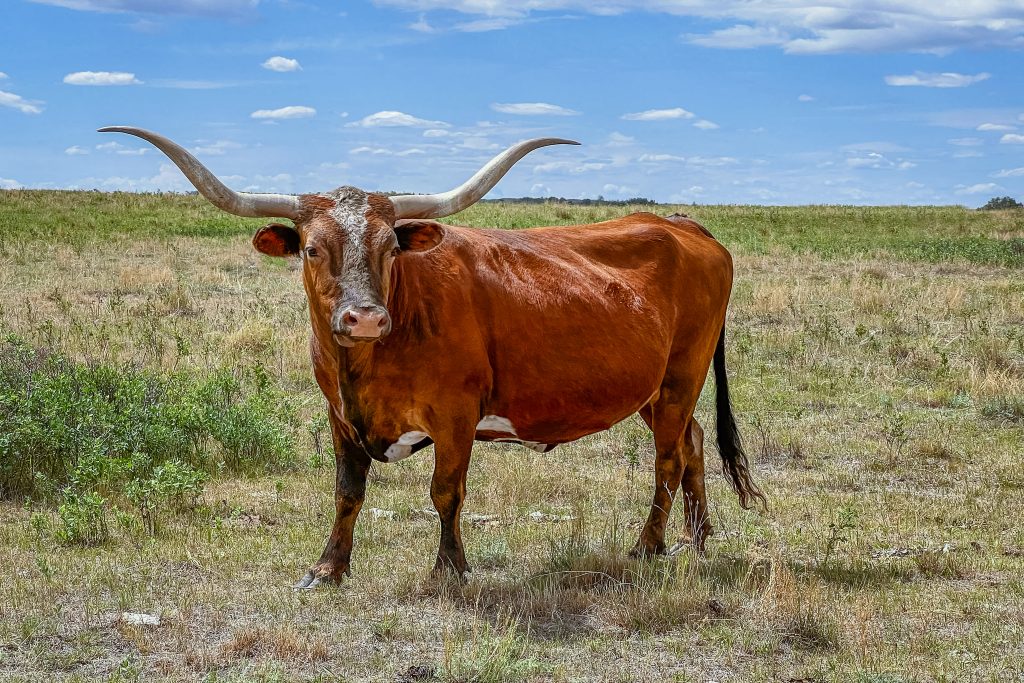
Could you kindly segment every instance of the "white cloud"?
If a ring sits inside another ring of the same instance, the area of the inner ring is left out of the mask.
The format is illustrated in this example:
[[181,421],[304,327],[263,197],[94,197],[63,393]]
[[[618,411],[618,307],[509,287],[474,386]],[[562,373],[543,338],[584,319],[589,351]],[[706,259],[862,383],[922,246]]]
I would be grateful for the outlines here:
[[8,76],[6,73],[2,72],[0,72],[0,80],[3,80],[8,78]]
[[1000,138],[1000,142],[1004,144],[1024,144],[1024,135],[1018,134],[1007,133]]
[[419,19],[414,23],[409,25],[408,28],[415,31],[423,33],[433,33],[437,30],[426,20],[424,15],[420,15]]
[[87,149],[75,145],[65,149],[65,154],[70,156],[83,155],[87,155],[91,152]]
[[20,96],[13,93],[0,90],[0,106],[4,106],[12,108],[26,114],[38,114],[42,112],[42,102],[26,100]]
[[728,156],[708,157],[694,156],[687,159],[687,164],[700,167],[717,167],[738,164],[738,159]]
[[550,196],[552,194],[551,189],[547,186],[541,183],[536,183],[531,187],[530,191],[530,195]]
[[968,186],[964,185],[956,185],[955,194],[960,195],[985,194],[1002,190],[1002,187],[995,183],[981,183]]
[[684,39],[691,43],[705,47],[728,49],[750,49],[771,46],[783,45],[789,41],[789,36],[777,27],[769,26],[754,26],[742,24],[714,31],[709,34],[685,34]]
[[656,121],[678,119],[690,119],[695,118],[695,114],[684,109],[678,107],[669,109],[653,109],[640,112],[624,114],[621,118],[625,120],[638,121]]
[[486,136],[478,135],[468,135],[463,137],[459,147],[466,149],[477,150],[492,150],[499,149],[501,145],[491,142]]
[[115,86],[138,85],[143,83],[136,78],[134,73],[124,72],[92,71],[82,71],[67,74],[63,79],[64,84],[83,86]]
[[536,115],[570,116],[579,115],[580,112],[553,104],[538,102],[533,103],[492,103],[490,106],[492,110],[505,114],[531,116]]
[[176,0],[169,2],[162,0],[31,0],[37,3],[57,6],[75,10],[113,13],[126,12],[140,12],[171,15],[202,16],[228,16],[251,17],[258,6],[260,0]]
[[797,99],[801,102],[810,102],[815,100],[816,98],[810,95],[806,94],[800,94]]
[[635,142],[635,138],[618,132],[612,132],[608,137],[608,146],[626,146]]
[[189,191],[194,188],[184,177],[175,165],[168,163],[161,163],[157,174],[151,177],[133,178],[118,176],[103,178],[87,178],[76,183],[77,187],[84,188],[101,188],[113,190],[146,191]]
[[418,148],[412,148],[399,151],[395,151],[384,148],[375,148],[366,146],[362,146],[350,150],[350,154],[357,155],[366,154],[382,156],[392,156],[403,157],[415,155],[421,155],[426,154],[425,150]]
[[486,19],[465,22],[455,24],[453,28],[458,31],[474,33],[501,30],[520,24],[522,20],[518,19],[503,17]]
[[635,197],[639,191],[636,188],[623,185],[618,185],[610,183],[603,185],[602,192],[606,195],[614,195],[622,197]]
[[1012,125],[988,123],[978,125],[976,130],[981,131],[995,132],[1010,131],[1017,129]]
[[440,121],[433,121],[419,118],[403,112],[395,111],[380,111],[346,125],[352,127],[417,127],[433,129],[448,128],[450,124]]
[[1010,169],[1005,169],[995,173],[993,177],[999,178],[1014,177],[1019,177],[1024,176],[1024,167],[1020,167],[1016,168]]
[[19,189],[24,186],[19,182],[17,180],[5,178],[0,177],[0,189],[10,190],[15,189]]
[[555,174],[566,173],[576,175],[605,168],[608,164],[597,162],[579,163],[563,161],[557,162],[550,162],[534,166],[533,173],[544,173]]
[[963,48],[983,49],[1020,48],[1024,42],[1020,4],[1015,0],[885,0],[863,4],[851,0],[823,3],[818,0],[720,0],[716,2],[702,0],[375,0],[376,4],[406,9],[421,15],[436,10],[456,11],[473,18],[460,30],[493,30],[516,25],[546,12],[546,18],[570,16],[574,13],[610,15],[632,12],[660,13],[714,22],[736,22],[731,26],[702,34],[688,34],[683,38],[698,45],[714,48],[760,48],[777,46],[788,53],[817,54],[833,53],[924,52],[940,54]]
[[637,161],[641,163],[653,163],[676,162],[685,162],[685,157],[668,154],[647,154],[645,153],[638,157]]
[[705,119],[701,119],[694,123],[693,126],[699,129],[704,130],[714,130],[719,128],[719,125],[711,121]]
[[978,146],[983,144],[984,142],[981,138],[973,137],[966,137],[962,138],[948,139],[949,144],[960,146]]
[[693,185],[686,189],[674,194],[669,197],[669,201],[676,203],[687,203],[695,201],[707,192],[704,187],[699,185]]
[[441,129],[428,129],[423,132],[423,136],[429,138],[435,138],[446,137],[450,135],[449,131]]
[[[100,151],[111,152],[121,155],[128,156],[141,156],[149,152],[151,148],[128,148],[121,144],[115,141],[98,144],[94,148]],[[75,153],[79,154],[88,153],[84,149]]]
[[983,72],[973,75],[952,72],[936,73],[929,73],[917,71],[910,75],[891,75],[885,76],[885,83],[891,86],[904,87],[916,86],[921,87],[950,88],[964,87],[989,79],[991,75]]
[[303,118],[309,118],[316,115],[316,109],[308,106],[297,106],[293,105],[271,110],[263,109],[252,112],[251,118],[263,120],[277,120]]
[[915,163],[909,161],[898,159],[894,161],[890,159],[878,152],[869,152],[865,155],[851,157],[846,159],[846,165],[851,168],[890,169],[906,170],[916,167]]
[[277,72],[291,72],[301,70],[301,66],[298,60],[281,56],[273,56],[262,63],[261,66],[265,69]]
[[196,154],[211,156],[222,156],[229,150],[242,148],[244,146],[239,143],[226,140],[217,140],[212,142],[202,141],[190,150]]

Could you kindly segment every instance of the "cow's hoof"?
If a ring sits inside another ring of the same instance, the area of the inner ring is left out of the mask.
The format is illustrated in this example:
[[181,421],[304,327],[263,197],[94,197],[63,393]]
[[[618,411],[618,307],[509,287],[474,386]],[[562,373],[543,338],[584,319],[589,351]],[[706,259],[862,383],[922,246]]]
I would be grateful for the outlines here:
[[658,543],[647,545],[638,542],[629,553],[629,557],[636,559],[644,559],[664,555],[666,554],[664,543]]
[[322,586],[340,585],[341,579],[335,579],[328,575],[319,575],[311,571],[307,571],[305,575],[295,584],[293,585],[293,589],[298,590],[312,590]]
[[667,555],[674,556],[688,550],[696,553],[702,557],[706,555],[706,551],[703,543],[698,544],[690,540],[680,539],[668,550]]
[[447,581],[453,581],[462,584],[467,584],[471,570],[467,565],[461,569],[447,562],[443,562],[439,561],[435,566],[431,572],[431,576],[436,580]]

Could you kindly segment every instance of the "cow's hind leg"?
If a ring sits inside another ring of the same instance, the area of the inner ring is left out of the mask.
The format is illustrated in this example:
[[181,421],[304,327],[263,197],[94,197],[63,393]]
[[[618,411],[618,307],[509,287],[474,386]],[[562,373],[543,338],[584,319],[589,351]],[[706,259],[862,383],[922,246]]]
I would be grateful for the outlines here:
[[669,552],[676,552],[686,545],[692,545],[697,551],[703,551],[707,537],[713,533],[713,528],[710,522],[705,487],[704,452],[704,431],[695,419],[691,419],[686,431],[685,440],[689,446],[684,459],[684,469],[681,485],[685,517],[683,530],[678,541]]
[[666,550],[664,538],[666,525],[683,473],[688,454],[684,427],[689,421],[693,408],[692,401],[679,402],[673,401],[664,392],[655,404],[644,407],[639,413],[653,430],[656,452],[654,497],[649,515],[631,555],[638,557],[664,554]]
[[336,457],[336,487],[335,500],[336,514],[333,527],[321,557],[294,587],[298,589],[312,589],[323,583],[339,583],[342,577],[351,573],[349,567],[353,541],[353,532],[357,517],[363,503],[367,476],[370,465],[370,458],[361,447],[348,444],[332,411],[331,418],[333,440]]

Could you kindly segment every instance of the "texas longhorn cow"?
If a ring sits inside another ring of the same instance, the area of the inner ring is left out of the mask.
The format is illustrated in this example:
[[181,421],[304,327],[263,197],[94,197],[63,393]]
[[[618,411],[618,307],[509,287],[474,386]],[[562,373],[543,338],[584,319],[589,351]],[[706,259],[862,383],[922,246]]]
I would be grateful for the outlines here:
[[707,515],[702,431],[693,414],[712,360],[715,372],[717,442],[727,477],[745,508],[766,499],[750,475],[731,409],[725,365],[725,320],[733,274],[730,253],[695,221],[640,213],[596,224],[507,231],[454,227],[429,220],[454,214],[477,202],[526,154],[546,145],[579,143],[551,138],[524,141],[499,154],[462,186],[442,194],[389,196],[344,186],[328,192],[299,195],[238,193],[229,189],[184,148],[159,134],[132,127],[107,127],[100,132],[123,132],[145,139],[165,153],[204,196],[221,210],[244,217],[287,217],[295,227],[272,222],[254,234],[255,249],[272,257],[300,257],[312,328],[310,345],[314,375],[328,403],[336,460],[336,518],[322,555],[295,587],[311,588],[349,574],[354,525],[362,504],[370,461],[395,462],[434,444],[434,469],[430,493],[440,520],[440,542],[434,571],[468,572],[459,525],[473,440],[518,442],[541,452],[608,428],[638,411],[653,432],[656,450],[654,504],[633,551],[637,556],[665,553],[665,525],[678,489],[682,485],[687,524],[683,540],[701,548],[712,529]]

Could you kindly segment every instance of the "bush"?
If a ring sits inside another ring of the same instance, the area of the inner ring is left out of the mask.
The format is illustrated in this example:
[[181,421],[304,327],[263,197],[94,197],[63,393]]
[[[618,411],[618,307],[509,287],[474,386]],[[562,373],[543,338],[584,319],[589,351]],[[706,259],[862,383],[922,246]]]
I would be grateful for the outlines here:
[[196,500],[209,476],[223,470],[249,473],[278,470],[297,464],[292,442],[296,421],[292,409],[260,368],[244,370],[220,369],[205,377],[187,373],[158,373],[137,368],[81,364],[10,338],[0,342],[0,498],[33,497],[58,504],[65,541],[93,543],[106,535],[103,511],[109,498],[127,501],[139,510],[149,531],[155,530],[155,510],[165,507],[182,507]]
[[1008,196],[991,198],[987,203],[979,208],[982,210],[1003,210],[1024,208],[1024,204],[1022,204],[1016,200]]

